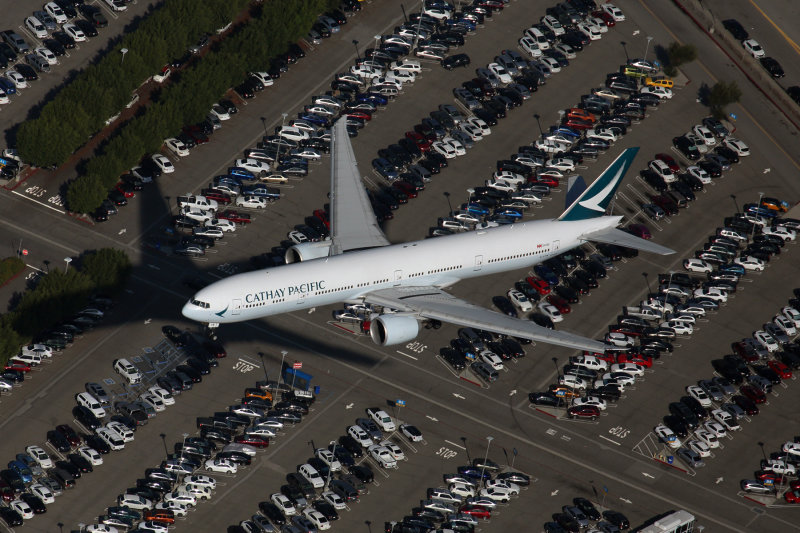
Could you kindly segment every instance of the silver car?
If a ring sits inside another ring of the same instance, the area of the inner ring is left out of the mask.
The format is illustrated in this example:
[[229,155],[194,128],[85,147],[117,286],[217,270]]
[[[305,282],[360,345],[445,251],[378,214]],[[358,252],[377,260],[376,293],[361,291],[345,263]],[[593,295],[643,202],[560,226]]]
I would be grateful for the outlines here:
[[682,447],[677,451],[677,456],[689,466],[693,468],[697,468],[705,466],[705,464],[698,453],[693,450]]

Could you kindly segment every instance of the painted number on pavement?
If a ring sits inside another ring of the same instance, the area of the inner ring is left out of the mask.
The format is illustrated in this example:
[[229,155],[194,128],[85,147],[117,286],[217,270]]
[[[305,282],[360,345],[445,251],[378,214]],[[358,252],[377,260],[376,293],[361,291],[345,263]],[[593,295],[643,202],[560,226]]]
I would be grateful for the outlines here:
[[407,349],[416,353],[422,353],[427,347],[427,346],[419,342],[412,342],[406,345],[406,349]]
[[630,429],[619,426],[609,429],[609,434],[613,435],[620,438],[625,438],[630,434]]
[[440,447],[436,454],[437,455],[445,459],[451,459],[457,456],[457,452],[449,448],[445,447]]

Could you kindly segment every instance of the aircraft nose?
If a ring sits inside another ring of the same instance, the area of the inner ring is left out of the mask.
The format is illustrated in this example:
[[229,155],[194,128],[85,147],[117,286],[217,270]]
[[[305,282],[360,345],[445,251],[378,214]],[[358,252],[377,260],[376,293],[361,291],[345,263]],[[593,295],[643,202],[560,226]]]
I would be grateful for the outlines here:
[[189,301],[183,307],[181,312],[183,316],[191,320],[200,321],[199,314],[200,309]]

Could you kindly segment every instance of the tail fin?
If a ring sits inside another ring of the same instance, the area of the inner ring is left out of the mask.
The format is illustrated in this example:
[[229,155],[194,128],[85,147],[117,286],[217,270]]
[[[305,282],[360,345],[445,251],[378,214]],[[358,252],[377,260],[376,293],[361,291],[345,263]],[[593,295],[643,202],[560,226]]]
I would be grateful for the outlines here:
[[639,147],[625,149],[612,163],[561,215],[558,220],[566,221],[583,220],[600,216],[604,214],[608,206],[623,178],[629,168],[639,149]]

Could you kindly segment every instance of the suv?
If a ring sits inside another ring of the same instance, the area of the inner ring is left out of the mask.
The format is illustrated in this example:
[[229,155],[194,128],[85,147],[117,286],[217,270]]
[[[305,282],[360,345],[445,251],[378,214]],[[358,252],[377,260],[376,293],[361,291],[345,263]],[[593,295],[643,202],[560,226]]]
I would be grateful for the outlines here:
[[124,358],[113,360],[113,367],[115,371],[126,379],[131,384],[136,384],[141,382],[142,378],[141,374],[134,365]]

